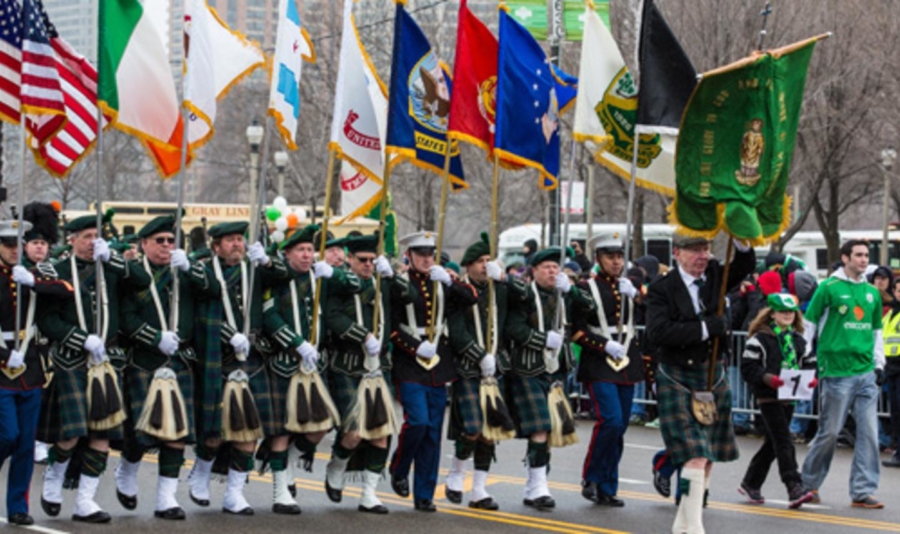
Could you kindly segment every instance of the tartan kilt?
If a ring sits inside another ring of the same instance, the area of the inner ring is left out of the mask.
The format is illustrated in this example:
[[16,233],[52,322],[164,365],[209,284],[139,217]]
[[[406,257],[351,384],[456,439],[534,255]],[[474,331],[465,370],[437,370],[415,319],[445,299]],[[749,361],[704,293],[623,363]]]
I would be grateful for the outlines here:
[[[50,444],[75,438],[85,437],[89,435],[104,439],[114,440],[122,438],[122,424],[110,430],[98,432],[88,430],[87,379],[87,365],[68,370],[57,368],[52,381],[42,395],[42,402],[36,437],[40,441]],[[121,374],[117,372],[117,377],[124,394],[124,385]]]
[[[241,363],[233,360],[222,365],[221,376],[216,379],[221,380],[221,386],[218,391],[218,398],[214,406],[208,406],[201,400],[194,404],[197,415],[197,423],[196,434],[204,439],[223,436],[222,408],[224,387],[231,372],[238,369],[243,369],[249,376],[249,385],[260,419],[264,436],[271,436],[278,435],[274,419],[273,407],[268,375],[258,353],[254,349],[246,362]],[[202,390],[198,385],[198,390]]]
[[524,376],[514,373],[508,373],[505,377],[507,403],[516,426],[518,438],[527,438],[536,432],[551,432],[551,421],[548,400],[551,378],[547,373],[532,377]]
[[348,419],[351,410],[356,402],[358,389],[362,377],[349,375],[333,371],[328,374],[327,383],[331,397],[341,417],[342,424],[339,430],[339,434],[343,434],[347,432],[358,430],[358,421],[348,428],[348,425],[344,424]]
[[[128,412],[128,417],[124,423],[126,441],[134,438],[143,449],[158,447],[161,441],[156,438],[137,431],[134,427],[138,421],[146,403],[150,386],[155,371],[149,371],[132,364],[125,368],[123,393]],[[194,410],[194,384],[193,369],[186,364],[181,358],[173,357],[167,366],[175,372],[179,389],[184,400],[187,417],[188,435],[180,440],[189,443],[195,443]]]
[[[285,424],[287,417],[287,396],[291,378],[283,376],[273,371],[266,365],[266,373],[268,374],[269,388],[269,401],[271,405],[271,425],[273,433],[266,432],[266,437],[273,437],[286,435],[289,433],[285,428]],[[257,401],[257,406],[262,417],[261,407]],[[254,389],[254,398],[256,401],[257,396]]]
[[482,432],[483,417],[480,405],[480,378],[460,378],[451,384],[451,415],[448,427],[448,439],[455,440],[460,438],[464,435],[477,436]]
[[658,407],[661,433],[674,465],[680,465],[693,458],[705,458],[714,462],[727,462],[736,460],[739,455],[735,438],[731,414],[732,398],[730,386],[726,377],[724,365],[719,364],[718,377],[713,388],[717,411],[717,419],[711,426],[704,426],[697,422],[691,411],[691,391],[702,391],[707,389],[708,370],[706,366],[696,369],[688,369],[677,366],[660,364],[657,374]]

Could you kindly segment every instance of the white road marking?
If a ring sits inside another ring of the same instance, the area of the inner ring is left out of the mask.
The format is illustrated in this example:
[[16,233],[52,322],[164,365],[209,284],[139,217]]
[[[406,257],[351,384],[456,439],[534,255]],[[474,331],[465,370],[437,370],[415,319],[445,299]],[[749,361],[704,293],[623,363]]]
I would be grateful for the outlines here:
[[[68,532],[64,531],[41,526],[37,525],[25,526],[20,526],[16,525],[16,528],[21,528],[43,533],[46,534],[69,534]],[[4,518],[0,518],[0,522],[8,524],[8,520]]]

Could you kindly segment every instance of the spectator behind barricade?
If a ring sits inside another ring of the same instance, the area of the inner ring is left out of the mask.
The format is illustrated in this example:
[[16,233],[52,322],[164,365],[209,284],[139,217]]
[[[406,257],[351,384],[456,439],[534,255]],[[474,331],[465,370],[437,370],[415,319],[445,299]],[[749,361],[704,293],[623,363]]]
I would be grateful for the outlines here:
[[757,271],[750,275],[736,288],[727,296],[731,305],[732,331],[747,331],[749,324],[756,315],[764,306],[764,297],[758,287],[758,283],[759,272]]
[[657,279],[661,275],[660,268],[661,266],[659,260],[654,256],[650,255],[646,255],[635,260],[634,263],[645,272],[646,284],[648,285]]
[[894,301],[894,297],[891,293],[890,289],[893,285],[894,278],[892,270],[886,266],[876,266],[869,275],[867,273],[867,280],[877,288],[882,298],[883,311],[882,316],[890,312]]
[[538,242],[534,239],[527,239],[523,245],[524,251],[523,253],[524,257],[524,261],[525,265],[529,265],[532,256],[536,253],[538,248]]
[[[790,427],[792,438],[795,443],[808,443],[815,434],[817,429],[816,422],[806,417],[797,417],[812,415],[815,404],[817,391],[812,400],[797,401]],[[798,299],[800,310],[805,312],[818,286],[818,282],[813,274],[807,271],[798,270],[788,275],[788,291]],[[809,353],[808,357],[814,358],[816,352],[815,341],[807,347]],[[809,329],[810,323],[804,318],[805,329]]]
[[563,272],[569,277],[572,284],[577,284],[581,278],[582,272],[581,266],[574,260],[569,260],[564,264],[563,268]]
[[574,261],[580,266],[580,273],[588,273],[591,269],[592,263],[585,254],[583,248],[583,241],[572,239],[574,240],[570,240],[570,247],[574,252]]

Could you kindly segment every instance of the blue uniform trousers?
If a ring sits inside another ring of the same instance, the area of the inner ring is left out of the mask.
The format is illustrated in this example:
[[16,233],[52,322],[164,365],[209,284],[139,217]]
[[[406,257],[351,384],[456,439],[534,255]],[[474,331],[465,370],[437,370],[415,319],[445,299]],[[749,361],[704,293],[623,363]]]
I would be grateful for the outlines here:
[[408,477],[411,466],[415,462],[413,496],[416,501],[433,499],[438,477],[441,435],[447,399],[447,392],[444,386],[431,386],[409,382],[400,382],[397,386],[397,393],[404,410],[404,423],[401,430],[391,466],[393,477],[400,479]]
[[28,496],[34,465],[34,457],[35,437],[41,403],[41,388],[26,390],[10,390],[0,389],[0,469],[8,458],[11,458],[9,468],[7,490],[7,510],[8,516],[19,513],[28,513]]
[[618,487],[618,466],[624,450],[624,436],[630,417],[634,393],[634,385],[622,385],[609,382],[596,381],[588,384],[589,391],[596,420],[583,469],[583,480],[596,483],[600,492],[607,495],[616,495]]

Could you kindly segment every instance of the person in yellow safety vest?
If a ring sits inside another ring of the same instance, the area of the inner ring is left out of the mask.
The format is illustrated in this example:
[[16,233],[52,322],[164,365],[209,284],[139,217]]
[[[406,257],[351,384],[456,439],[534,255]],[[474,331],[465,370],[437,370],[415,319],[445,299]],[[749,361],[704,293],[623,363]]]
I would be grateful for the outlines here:
[[[886,382],[888,386],[891,418],[890,416],[892,442],[900,442],[900,279],[894,279],[891,286],[891,293],[893,297],[890,309],[884,317],[883,322],[883,331],[886,363],[885,368]],[[883,467],[900,467],[900,447],[887,459],[882,461]]]

